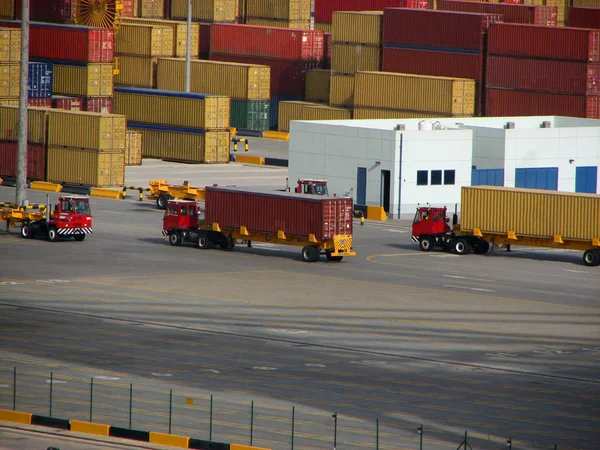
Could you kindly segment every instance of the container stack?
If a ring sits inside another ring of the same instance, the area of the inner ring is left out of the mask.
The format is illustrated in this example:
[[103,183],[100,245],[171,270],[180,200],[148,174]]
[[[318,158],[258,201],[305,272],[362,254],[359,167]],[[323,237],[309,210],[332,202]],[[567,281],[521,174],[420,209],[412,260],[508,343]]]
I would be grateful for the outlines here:
[[197,163],[229,163],[230,137],[229,133],[230,101],[229,97],[146,89],[124,88],[115,88],[115,110],[129,119],[129,128],[141,133],[143,141],[143,156],[173,161]]
[[[259,26],[214,24],[211,27],[211,43],[210,58],[214,61],[225,61],[266,66],[270,67],[270,85],[271,105],[275,105],[271,112],[271,126],[276,114],[278,103],[283,100],[302,100],[305,94],[306,72],[311,69],[321,67],[324,53],[324,35],[322,31],[287,28],[275,28]],[[263,125],[263,130],[270,128],[268,122]]]
[[20,88],[20,69],[21,51],[20,47],[21,41],[21,30],[12,28],[0,28],[0,104],[5,105],[18,105]]
[[[567,12],[572,3],[576,7],[575,3],[582,0],[522,0],[517,2],[511,1],[511,3],[518,3],[531,6],[545,5],[546,6],[557,7],[557,25],[562,26],[566,25]],[[594,0],[586,0],[589,1],[596,1]]]
[[[192,12],[192,21],[215,23],[235,23],[237,16],[236,11],[239,9],[238,0],[191,0]],[[188,4],[188,0],[170,0],[170,19],[177,20],[187,20]]]
[[141,18],[154,18],[158,19],[163,18],[164,14],[164,4],[165,0],[135,0],[134,5],[134,10],[137,3],[137,14],[134,15]]
[[284,101],[279,104],[278,117],[278,131],[289,132],[290,120],[346,120],[352,118],[352,110],[347,108],[340,108],[323,104],[300,101]]
[[502,15],[505,23],[512,23],[533,24],[551,26],[557,26],[557,7],[553,6],[535,5],[529,6],[521,4],[501,3],[488,3],[476,2],[465,0],[437,0],[437,10],[446,11],[464,12],[486,14],[495,14]]
[[329,103],[330,95],[330,87],[331,71],[327,69],[313,69],[306,72],[306,89],[305,100],[309,102],[322,103]]
[[600,28],[600,2],[597,8],[592,8],[572,7],[569,9],[568,20],[568,26],[572,27],[583,28],[593,28],[597,29]]
[[[123,24],[144,25],[148,25],[158,27],[168,27],[172,29],[173,35],[173,49],[170,56],[181,57],[186,57],[187,49],[187,23],[182,21],[167,20],[161,19],[129,18],[123,18],[122,20]],[[199,54],[199,49],[200,23],[192,23],[191,30],[191,46],[190,50],[192,58],[197,58]],[[117,43],[119,43],[119,39],[117,36]]]
[[487,32],[489,24],[503,21],[502,16],[497,14],[481,14],[427,10],[391,8],[384,11],[384,43],[382,63],[382,71],[446,77],[468,78],[476,81],[476,102],[475,115],[482,115],[485,110],[484,68],[486,49]]
[[124,166],[137,166],[142,165],[142,133],[137,131],[128,129],[126,132],[126,143],[124,159]]
[[311,12],[311,0],[245,0],[245,13],[243,17],[243,22],[250,25],[269,27],[276,27],[300,29],[310,30]]
[[487,93],[486,116],[533,115],[559,115],[588,118],[600,118],[600,53],[597,46],[600,41],[600,30],[509,24],[495,24],[490,27],[487,66]]

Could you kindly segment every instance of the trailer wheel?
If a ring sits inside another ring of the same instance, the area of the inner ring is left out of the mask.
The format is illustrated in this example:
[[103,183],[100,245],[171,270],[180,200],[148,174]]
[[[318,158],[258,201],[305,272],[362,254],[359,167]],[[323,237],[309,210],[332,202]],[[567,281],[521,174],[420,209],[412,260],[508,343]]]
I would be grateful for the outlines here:
[[461,238],[456,241],[454,246],[454,250],[456,254],[460,255],[464,255],[468,254],[471,250],[471,247],[467,240]]
[[482,240],[481,241],[477,243],[473,246],[473,250],[475,254],[484,254],[488,252],[490,248],[489,242]]
[[34,235],[33,228],[31,224],[30,223],[26,223],[22,226],[21,231],[21,236],[26,239],[32,239]]
[[78,234],[74,235],[74,240],[78,242],[80,242],[84,240],[86,236],[85,234]]
[[182,241],[181,236],[180,234],[176,232],[171,232],[173,233],[169,234],[169,241],[172,246],[180,246]]
[[52,227],[48,229],[47,234],[48,241],[55,242],[59,240],[59,236],[57,232],[56,228]]
[[202,249],[206,249],[209,248],[210,244],[210,242],[206,236],[204,235],[200,235],[198,239],[198,248]]
[[304,246],[302,250],[302,260],[305,262],[317,262],[319,259],[320,255],[320,251],[318,247],[312,246]]
[[594,249],[590,249],[586,251],[585,251],[583,255],[583,259],[584,265],[589,266],[598,266],[600,263],[600,251]]
[[433,250],[435,245],[435,241],[433,237],[428,237],[421,239],[419,242],[420,249],[423,251],[431,251]]
[[343,260],[343,256],[332,256],[331,252],[327,252],[326,255],[327,260],[333,262],[339,262]]
[[166,194],[162,194],[160,195],[159,195],[156,201],[157,207],[162,210],[166,210],[170,196],[171,195]]

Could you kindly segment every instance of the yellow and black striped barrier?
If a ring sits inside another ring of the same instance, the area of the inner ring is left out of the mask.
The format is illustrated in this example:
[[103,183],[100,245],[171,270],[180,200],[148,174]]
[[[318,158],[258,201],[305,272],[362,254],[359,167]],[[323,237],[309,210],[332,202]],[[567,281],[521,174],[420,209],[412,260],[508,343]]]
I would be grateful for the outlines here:
[[236,152],[238,151],[238,144],[240,143],[244,143],[244,149],[246,152],[249,151],[249,143],[248,139],[244,138],[232,137],[231,140],[233,143],[233,151]]
[[134,190],[138,191],[138,199],[139,201],[143,201],[144,197],[144,192],[149,192],[152,190],[148,187],[144,188],[145,187],[131,186],[124,186],[121,192],[121,198],[124,199],[127,197],[127,191],[130,190]]

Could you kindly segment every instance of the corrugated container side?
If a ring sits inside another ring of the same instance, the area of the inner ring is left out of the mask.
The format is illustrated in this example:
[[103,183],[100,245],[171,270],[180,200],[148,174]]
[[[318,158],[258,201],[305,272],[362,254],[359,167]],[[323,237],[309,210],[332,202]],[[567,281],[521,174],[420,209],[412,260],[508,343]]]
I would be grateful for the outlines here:
[[138,8],[138,13],[139,17],[148,18],[162,18],[163,16],[164,7],[163,0],[137,0]]
[[270,102],[270,120],[269,124],[271,130],[278,130],[279,109],[279,105],[283,102],[288,101],[300,101],[304,100],[301,97],[276,94],[272,94]]
[[[27,179],[44,181],[46,178],[46,147],[43,145],[27,143]],[[8,176],[12,177],[17,176],[18,162],[18,143],[13,141],[0,141],[0,176]]]
[[357,44],[334,43],[332,56],[331,69],[333,73],[353,74],[359,71],[381,71],[381,53],[382,51],[380,47]]
[[324,35],[324,52],[323,69],[331,69],[331,61],[333,49],[333,43],[332,34],[325,32]]
[[53,64],[54,75],[53,86],[53,93],[56,94],[87,97],[101,97],[112,96],[113,88],[113,64],[95,63],[91,63],[85,66],[81,66],[62,64]]
[[[179,57],[185,57],[187,49],[187,23],[182,21],[178,21],[158,19],[134,18],[123,19],[123,23],[140,24],[145,24],[166,27],[170,27],[173,31],[173,48],[172,55]],[[191,30],[191,47],[190,49],[192,57],[198,57],[199,53],[200,33],[200,23],[192,23]]]
[[119,73],[114,78],[115,85],[124,86],[131,86],[145,88],[156,88],[156,75],[158,58],[154,57],[132,56],[121,55],[119,58]]
[[52,94],[53,78],[53,68],[52,64],[47,63],[29,62],[28,67],[28,98],[51,98]]
[[581,8],[573,7],[569,8],[568,15],[568,27],[588,28],[592,28],[596,29],[600,28],[600,4],[597,8]]
[[[243,64],[213,61],[195,60],[191,62],[191,91],[198,93],[207,93],[227,96],[233,99],[246,100],[266,100],[270,98],[270,68],[263,65]],[[159,59],[157,66],[157,89],[183,91],[184,89],[186,63],[184,59]]]
[[240,189],[211,187],[207,185],[206,190],[205,217],[206,222],[219,224],[221,228],[239,230],[240,226],[244,226],[250,231],[276,234],[280,230],[284,231],[287,236],[300,237],[306,237],[310,234],[314,234],[317,239],[327,240],[341,234],[352,234],[352,199],[342,197],[336,198],[330,197],[308,196],[292,193],[253,192]]
[[113,114],[113,97],[94,97],[84,99],[84,105],[83,110],[85,111],[98,113],[109,114]]
[[259,57],[298,60],[323,60],[324,44],[323,32],[315,30],[286,29],[234,24],[214,24],[211,28],[211,53],[220,54],[228,54]]
[[20,64],[0,64],[0,97],[9,98],[18,98],[20,91]]
[[382,46],[382,35],[383,15],[383,11],[364,11],[358,12],[341,11],[333,13],[332,32],[333,41],[341,43],[368,44],[378,46]]
[[376,119],[392,119],[415,118],[431,118],[440,117],[440,114],[404,111],[392,109],[373,108],[363,107],[355,107],[353,110],[353,118],[358,120],[363,119],[367,120]]
[[[251,17],[247,17],[245,23],[245,24],[249,25],[267,27],[288,28],[308,30],[310,29],[310,20],[294,21],[279,19],[270,19]],[[321,31],[316,28],[315,30]]]
[[135,4],[134,6],[135,1],[133,0],[122,0],[123,7],[122,14],[122,18],[130,18],[134,17],[135,9],[134,10]]
[[0,1],[0,18],[4,19],[8,19],[11,20],[15,18],[15,3],[11,1]]
[[505,234],[509,231],[514,231],[517,236],[526,236],[552,238],[558,233],[562,238],[589,241],[600,236],[600,195],[523,189],[491,187],[462,187],[461,228],[468,230],[479,228],[484,232]]
[[572,28],[552,27],[533,25],[511,24],[491,24],[488,34],[488,54],[495,55],[523,56],[559,60],[572,60],[594,62],[600,62],[600,30],[592,30]]
[[28,98],[27,102],[28,106],[38,107],[45,108],[52,108],[52,98]]
[[21,30],[14,28],[0,28],[0,63],[19,63],[21,60],[21,50],[20,46],[21,40]]
[[212,24],[208,23],[200,23],[199,40],[199,59],[209,59],[210,51],[210,32]]
[[141,24],[123,23],[120,28],[115,41],[115,50],[118,55],[153,56],[173,56],[174,48],[174,37],[173,28],[148,24]]
[[[47,140],[47,109],[29,107],[28,110],[28,142],[36,144],[46,144]],[[0,139],[5,140],[18,140],[19,117],[18,106],[0,106]]]
[[550,115],[600,119],[600,97],[596,96],[571,95],[565,94],[546,93],[496,88],[486,88],[486,115],[491,117],[498,116],[535,116]]
[[579,94],[586,95],[600,95],[600,63],[589,63],[577,61],[560,61],[518,58],[507,56],[489,56],[487,60],[487,86],[546,92]]
[[[512,23],[531,24],[556,25],[556,7],[536,6],[530,6],[518,4],[500,3],[486,3],[458,0],[437,0],[437,10],[477,13],[499,14],[502,15],[505,23]],[[537,11],[541,9],[554,12],[554,23],[547,23],[547,18],[553,16],[544,10],[544,15]],[[544,20],[544,23],[539,22]]]
[[231,126],[238,129],[264,131],[269,129],[270,117],[270,101],[264,100],[231,100],[231,116],[230,120]]
[[82,98],[62,96],[56,96],[52,98],[53,103],[52,104],[52,108],[60,109],[78,111],[84,111],[84,101]]
[[315,22],[314,27],[314,28],[322,31],[326,33],[331,33],[332,31],[332,24],[330,23],[326,23],[318,22],[320,23]]
[[597,0],[572,0],[572,7],[581,8],[594,8],[598,6],[598,4]]
[[330,81],[330,104],[333,106],[343,106],[350,107],[354,106],[355,79],[354,76],[346,75],[332,74]]
[[124,149],[127,123],[125,116],[119,115],[102,114],[86,112],[51,109],[48,113],[48,145],[101,150]]
[[65,183],[97,187],[121,187],[124,183],[124,149],[99,152],[98,150],[48,146],[47,180],[56,183]]
[[178,96],[169,95],[171,92],[154,92],[147,90],[133,91],[127,91],[117,88],[114,93],[114,108],[116,113],[126,116],[129,121],[150,124],[164,125],[176,127],[202,129],[229,128],[230,106],[230,98],[223,96],[207,96],[203,98],[182,95]]
[[324,69],[315,69],[307,71],[306,77],[306,93],[305,97],[308,102],[322,102],[326,103],[329,102],[330,94],[330,85],[331,71]]
[[570,4],[571,0],[546,0],[544,5],[555,7],[557,8],[557,25],[561,26],[565,26],[565,20],[567,15],[566,13]]
[[430,2],[427,0],[338,0],[330,0],[326,1],[319,1],[315,2],[315,22],[332,24],[333,13],[337,11],[382,11],[386,8],[413,8],[428,9]]
[[282,131],[285,132],[289,131],[290,120],[302,120],[303,116],[303,111],[305,107],[310,106],[314,106],[316,104],[302,101],[283,101],[279,103],[278,118],[278,131]]
[[382,72],[358,72],[355,77],[356,82],[354,104],[358,107],[371,107],[395,109],[419,112],[436,112],[441,114],[462,115],[473,115],[475,110],[475,84],[474,80],[443,77],[435,77],[407,74],[401,74]]
[[[192,20],[199,21],[203,21],[229,23],[234,23],[236,19],[237,0],[192,0]],[[187,14],[188,0],[171,0],[171,19],[187,20]]]
[[310,19],[310,14],[311,4],[310,0],[249,0],[246,6],[246,13],[247,17],[251,17],[277,19],[282,19],[296,21]]
[[348,108],[343,108],[320,105],[318,106],[308,106],[303,109],[303,115],[302,120],[347,120],[352,119],[352,109]]
[[125,166],[137,166],[142,165],[142,135],[140,132],[132,130],[127,130],[126,135],[126,145],[124,158],[124,162]]

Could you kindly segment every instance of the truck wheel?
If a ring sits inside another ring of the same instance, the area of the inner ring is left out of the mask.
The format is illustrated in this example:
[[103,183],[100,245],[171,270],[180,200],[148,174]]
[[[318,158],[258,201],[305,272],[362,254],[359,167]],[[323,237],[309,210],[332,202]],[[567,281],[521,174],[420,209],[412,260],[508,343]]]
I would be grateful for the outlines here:
[[180,234],[176,232],[171,232],[173,233],[169,234],[169,241],[172,246],[180,246],[182,241],[181,236]]
[[333,262],[339,262],[343,260],[343,256],[332,256],[331,252],[327,252],[326,255],[327,260]]
[[200,235],[198,239],[198,248],[202,249],[206,249],[209,248],[210,244],[210,242],[206,236],[202,235]]
[[459,239],[455,242],[454,249],[456,254],[460,255],[464,255],[468,254],[471,250],[471,247],[467,240],[463,239]]
[[26,223],[22,226],[21,231],[21,236],[26,239],[32,239],[34,235],[32,224]]
[[86,236],[85,234],[78,234],[74,235],[74,240],[78,242],[80,242],[84,240]]
[[473,252],[476,254],[484,254],[488,252],[490,247],[489,243],[487,241],[481,240],[480,242],[476,243],[473,247]]
[[419,245],[422,251],[432,251],[434,248],[435,244],[435,240],[431,237],[426,237],[428,238],[424,238],[419,241]]
[[170,196],[171,195],[166,194],[162,194],[160,195],[159,195],[156,201],[157,207],[162,210],[166,210]]
[[59,240],[59,236],[56,229],[56,228],[51,227],[53,228],[49,228],[47,232],[47,237],[49,241],[54,242],[58,241]]
[[320,255],[320,251],[318,247],[312,246],[304,246],[302,250],[302,260],[305,262],[317,262],[319,259]]
[[584,265],[589,266],[598,266],[600,263],[600,251],[594,249],[590,249],[586,251],[585,251],[583,255],[583,259]]

